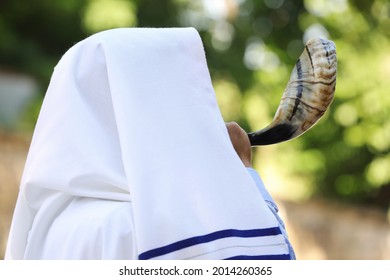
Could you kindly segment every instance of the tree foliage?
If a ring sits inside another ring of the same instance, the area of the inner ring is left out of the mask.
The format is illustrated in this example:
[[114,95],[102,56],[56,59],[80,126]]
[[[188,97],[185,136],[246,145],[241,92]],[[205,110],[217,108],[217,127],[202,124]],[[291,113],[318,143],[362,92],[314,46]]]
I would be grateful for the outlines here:
[[30,73],[40,81],[43,89],[47,85],[53,67],[60,57],[71,45],[92,33],[109,28],[132,26],[147,27],[192,26],[198,29],[204,41],[208,63],[220,106],[225,119],[238,121],[246,130],[258,130],[271,121],[295,61],[303,49],[305,41],[312,36],[325,36],[335,41],[339,60],[336,96],[330,110],[315,128],[298,139],[271,147],[257,148],[255,161],[268,183],[286,196],[302,199],[316,195],[325,195],[361,203],[370,202],[387,209],[389,205],[390,173],[390,97],[388,91],[390,72],[390,3],[385,0],[362,1],[358,0],[307,0],[303,1],[281,0],[215,0],[211,1],[169,0],[68,0],[64,1],[34,0],[5,0],[0,3],[0,67]]

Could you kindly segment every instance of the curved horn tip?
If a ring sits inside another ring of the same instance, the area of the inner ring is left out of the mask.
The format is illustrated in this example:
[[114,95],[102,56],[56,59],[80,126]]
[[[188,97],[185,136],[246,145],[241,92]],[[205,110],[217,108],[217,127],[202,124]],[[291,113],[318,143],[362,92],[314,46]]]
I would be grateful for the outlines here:
[[275,144],[286,141],[292,139],[294,135],[297,131],[297,127],[290,124],[282,123],[284,124],[279,124],[269,128],[265,128],[265,129],[257,132],[247,133],[252,146],[267,145]]

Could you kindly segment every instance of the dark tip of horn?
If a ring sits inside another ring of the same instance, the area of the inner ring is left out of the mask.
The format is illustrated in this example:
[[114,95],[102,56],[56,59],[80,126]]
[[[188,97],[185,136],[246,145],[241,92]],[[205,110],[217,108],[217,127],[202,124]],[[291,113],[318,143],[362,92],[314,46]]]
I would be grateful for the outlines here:
[[293,134],[296,132],[297,128],[289,124],[279,124],[268,129],[268,128],[255,132],[248,133],[248,135],[250,142],[252,146],[265,145],[275,144],[281,142],[286,141],[292,138]]

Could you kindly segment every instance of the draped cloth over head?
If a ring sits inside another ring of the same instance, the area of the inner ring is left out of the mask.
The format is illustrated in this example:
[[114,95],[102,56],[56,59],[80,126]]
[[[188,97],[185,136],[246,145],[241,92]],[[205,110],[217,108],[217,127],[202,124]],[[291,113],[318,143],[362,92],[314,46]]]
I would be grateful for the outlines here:
[[85,259],[181,259],[284,258],[289,252],[277,222],[233,148],[218,107],[207,67],[202,42],[196,30],[188,28],[148,29],[125,29],[104,30],[74,45],[62,58],[55,69],[43,104],[26,163],[6,253],[8,259],[38,259],[42,258]]

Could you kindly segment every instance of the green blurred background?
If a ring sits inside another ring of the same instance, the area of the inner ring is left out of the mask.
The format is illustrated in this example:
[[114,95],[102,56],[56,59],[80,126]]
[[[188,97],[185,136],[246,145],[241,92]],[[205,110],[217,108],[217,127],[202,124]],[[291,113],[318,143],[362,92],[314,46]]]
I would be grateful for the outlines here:
[[[1,0],[0,5],[0,77],[0,91],[2,82],[18,77],[28,83],[31,92],[19,106],[17,117],[3,116],[8,106],[0,107],[0,124],[3,139],[10,139],[8,135],[31,135],[54,66],[67,49],[90,34],[106,29],[120,27],[160,27],[193,26],[199,31],[204,43],[208,64],[219,104],[225,121],[237,121],[249,132],[265,127],[272,120],[291,71],[307,40],[315,36],[327,37],[335,42],[338,56],[338,74],[335,98],[329,110],[316,126],[299,138],[285,143],[254,149],[254,163],[271,192],[284,203],[286,220],[293,205],[311,205],[312,201],[318,201],[332,210],[349,205],[355,214],[362,215],[361,209],[369,209],[381,217],[389,216],[390,182],[390,0],[308,0],[302,1],[280,0],[58,0]],[[385,248],[390,248],[390,237],[387,218],[378,218],[385,223]],[[324,254],[317,258],[344,258],[344,255]],[[372,258],[386,258],[387,254]],[[298,229],[294,237],[299,238]],[[6,104],[4,96],[0,101]]]

